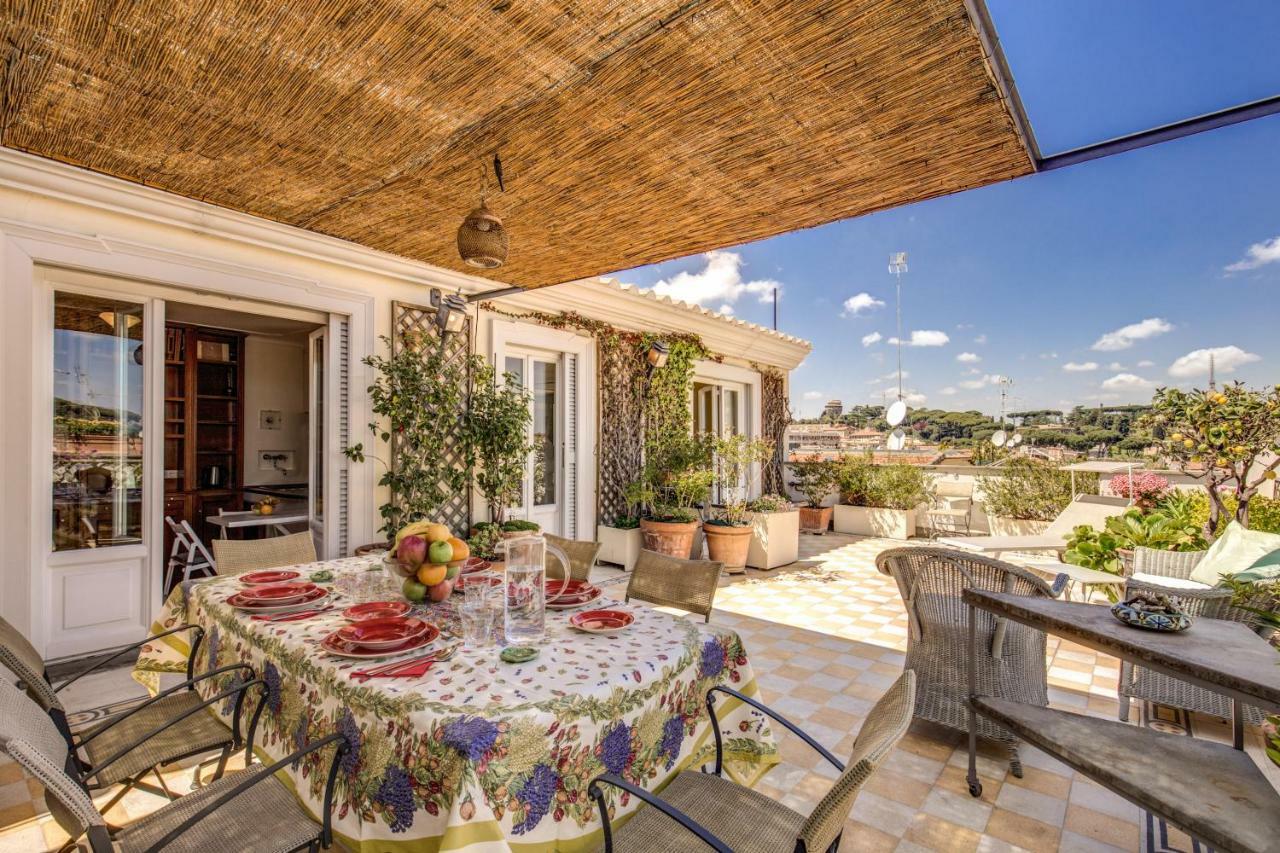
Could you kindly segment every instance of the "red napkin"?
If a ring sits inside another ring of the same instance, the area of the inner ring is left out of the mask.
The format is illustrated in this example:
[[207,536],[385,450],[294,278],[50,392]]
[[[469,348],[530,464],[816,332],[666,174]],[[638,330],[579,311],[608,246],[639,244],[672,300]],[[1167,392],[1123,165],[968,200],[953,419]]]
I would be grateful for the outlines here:
[[383,673],[362,671],[356,671],[351,674],[363,678],[415,678],[424,676],[437,661],[432,659],[422,661],[407,663],[402,666]]

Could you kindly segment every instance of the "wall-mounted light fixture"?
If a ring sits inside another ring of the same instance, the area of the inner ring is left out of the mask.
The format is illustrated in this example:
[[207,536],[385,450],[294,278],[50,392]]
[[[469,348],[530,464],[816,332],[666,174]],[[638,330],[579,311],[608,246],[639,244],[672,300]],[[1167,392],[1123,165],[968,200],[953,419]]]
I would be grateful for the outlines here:
[[654,341],[650,345],[646,353],[646,357],[649,365],[648,371],[651,375],[653,371],[666,365],[669,357],[669,346],[663,341]]
[[443,339],[451,334],[459,332],[464,328],[467,319],[466,308],[466,302],[460,294],[444,294],[438,289],[433,288],[430,293],[430,305],[437,310],[434,321]]

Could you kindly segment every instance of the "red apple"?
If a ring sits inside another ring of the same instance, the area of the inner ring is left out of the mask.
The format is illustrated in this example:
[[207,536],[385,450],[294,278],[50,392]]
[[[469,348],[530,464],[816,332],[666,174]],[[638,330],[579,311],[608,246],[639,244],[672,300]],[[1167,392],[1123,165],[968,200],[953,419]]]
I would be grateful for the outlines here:
[[424,538],[416,535],[403,537],[397,549],[397,558],[402,564],[414,569],[421,565],[426,559],[428,545]]

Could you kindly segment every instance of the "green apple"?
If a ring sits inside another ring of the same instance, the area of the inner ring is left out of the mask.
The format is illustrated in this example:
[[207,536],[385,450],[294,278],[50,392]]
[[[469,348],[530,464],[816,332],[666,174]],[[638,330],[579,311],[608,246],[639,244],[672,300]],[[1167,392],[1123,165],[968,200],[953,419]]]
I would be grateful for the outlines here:
[[427,587],[419,582],[414,578],[407,578],[402,585],[402,593],[407,600],[416,603],[422,602],[427,597]]
[[428,549],[428,554],[429,562],[436,564],[445,564],[453,561],[453,548],[447,540],[431,542]]

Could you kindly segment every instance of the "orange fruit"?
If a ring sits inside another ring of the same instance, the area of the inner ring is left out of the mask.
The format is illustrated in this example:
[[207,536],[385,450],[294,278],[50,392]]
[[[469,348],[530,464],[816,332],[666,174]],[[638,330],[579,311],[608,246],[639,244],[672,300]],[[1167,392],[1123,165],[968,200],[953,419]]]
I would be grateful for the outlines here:
[[456,537],[451,537],[448,541],[453,551],[453,561],[461,561],[466,560],[469,556],[469,548],[466,542]]
[[425,564],[417,571],[417,581],[427,587],[431,587],[440,583],[445,580],[447,573],[447,566],[440,564]]

